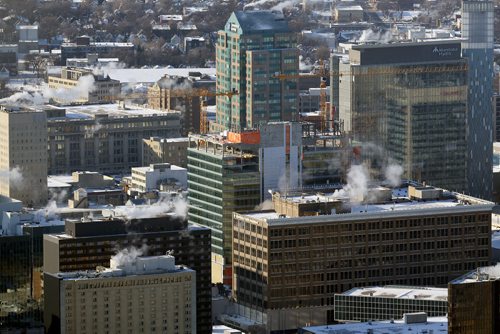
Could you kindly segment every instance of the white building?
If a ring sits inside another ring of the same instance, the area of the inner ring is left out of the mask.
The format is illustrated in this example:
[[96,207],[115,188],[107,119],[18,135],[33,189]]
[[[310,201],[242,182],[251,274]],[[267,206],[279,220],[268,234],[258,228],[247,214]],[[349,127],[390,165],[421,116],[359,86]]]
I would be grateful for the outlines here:
[[174,184],[182,188],[187,188],[187,170],[188,169],[167,163],[160,163],[158,164],[152,164],[147,167],[135,167],[131,169],[132,173],[132,189],[142,192],[149,192],[159,190],[162,184]]
[[[196,280],[195,271],[181,266],[176,266],[174,257],[169,255],[149,257],[132,257],[130,253],[121,252],[110,260],[110,268],[99,268],[95,271],[75,272],[51,274],[45,273],[44,279],[45,301],[45,328],[60,326],[60,333],[183,333],[196,333]],[[53,319],[59,319],[57,325]]]

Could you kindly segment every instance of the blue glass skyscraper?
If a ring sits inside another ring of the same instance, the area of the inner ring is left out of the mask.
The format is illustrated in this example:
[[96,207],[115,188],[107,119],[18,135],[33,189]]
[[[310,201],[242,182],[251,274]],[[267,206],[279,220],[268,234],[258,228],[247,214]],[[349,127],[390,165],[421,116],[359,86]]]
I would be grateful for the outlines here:
[[468,193],[473,196],[488,199],[492,198],[492,157],[493,135],[493,115],[492,108],[493,86],[493,40],[494,6],[492,0],[462,0],[462,36],[464,40],[462,44],[462,55],[468,59],[469,72],[468,89],[467,136],[468,149],[467,168],[467,175]]

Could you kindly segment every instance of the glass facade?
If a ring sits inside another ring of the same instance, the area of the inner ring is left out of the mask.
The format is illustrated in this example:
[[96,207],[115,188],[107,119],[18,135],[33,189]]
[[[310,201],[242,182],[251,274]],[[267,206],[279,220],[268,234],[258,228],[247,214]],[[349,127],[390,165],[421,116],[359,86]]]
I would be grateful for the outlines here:
[[493,95],[493,25],[494,19],[493,2],[488,0],[464,0],[462,10],[462,36],[465,40],[462,44],[463,56],[469,60],[468,95],[468,134],[467,138],[468,148],[467,166],[468,192],[473,196],[491,199],[493,182],[492,169],[493,121],[492,101]]
[[422,299],[371,297],[365,296],[353,296],[338,294],[334,296],[334,309],[336,321],[357,321],[361,322],[398,319],[402,319],[404,313],[422,312],[426,312],[428,317],[442,316],[446,316],[448,309],[448,303],[446,299],[442,300],[428,300]]
[[351,132],[355,141],[382,148],[383,156],[380,164],[386,163],[388,158],[393,159],[404,167],[404,177],[456,191],[464,191],[466,187],[466,129],[467,79],[466,64],[464,60],[439,64],[413,65],[347,65],[352,73],[350,84],[342,83],[340,94],[348,97],[341,106],[344,111],[343,116],[346,120],[347,130]]
[[226,24],[225,30],[219,31],[216,49],[217,92],[227,92],[235,90],[240,93],[230,99],[224,96],[217,97],[216,126],[218,130],[239,130],[255,127],[259,124],[269,121],[285,121],[294,119],[298,109],[298,90],[297,79],[281,80],[272,77],[277,73],[293,75],[297,75],[299,68],[297,45],[295,34],[289,32],[285,22],[277,19],[271,12],[261,12],[239,12],[233,13]]
[[215,154],[191,147],[188,151],[188,183],[190,204],[189,209],[189,222],[208,227],[212,230],[212,252],[223,256],[226,264],[231,264],[232,226],[232,214],[235,212],[254,209],[260,202],[260,174],[258,168],[258,157],[248,152],[248,156],[244,153],[240,156],[228,154],[229,155]]

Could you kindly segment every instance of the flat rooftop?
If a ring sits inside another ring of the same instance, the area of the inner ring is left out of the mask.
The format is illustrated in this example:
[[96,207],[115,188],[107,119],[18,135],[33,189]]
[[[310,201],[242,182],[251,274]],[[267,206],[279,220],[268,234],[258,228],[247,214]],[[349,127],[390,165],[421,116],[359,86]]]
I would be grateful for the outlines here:
[[[409,186],[390,188],[378,186],[370,188],[364,195],[364,200],[352,201],[347,188],[328,192],[309,190],[305,194],[297,190],[292,193],[284,194],[273,192],[273,198],[278,194],[278,201],[297,204],[327,203],[340,202],[345,210],[339,213],[333,212],[328,215],[338,221],[342,220],[365,219],[370,215],[377,217],[392,215],[418,216],[423,213],[432,212],[476,212],[480,210],[492,210],[495,204],[488,201],[433,187],[416,187],[417,190],[428,191],[442,190],[440,197],[422,198],[418,199],[409,196]],[[324,221],[324,215],[304,217],[290,217],[279,214],[273,210],[253,211],[240,213],[245,216],[260,220],[267,220],[267,224],[289,224],[295,220],[302,223],[307,221],[314,222]]]
[[390,321],[356,323],[333,325],[304,327],[302,333],[313,334],[367,334],[365,333],[378,334],[388,333],[395,334],[420,333],[429,333],[429,330],[433,330],[434,334],[441,334],[448,333],[448,321],[446,317],[429,317],[425,323],[417,323],[405,324],[403,320],[395,320],[391,323]]
[[448,297],[448,288],[423,287],[389,286],[383,286],[381,287],[372,287],[354,288],[343,293],[340,295],[348,296],[371,297],[386,298],[420,300],[424,300],[447,301]]
[[95,105],[63,106],[64,107],[50,106],[53,109],[62,109],[66,110],[66,117],[56,117],[48,118],[48,120],[62,120],[66,119],[71,120],[78,120],[93,119],[100,115],[106,115],[110,118],[118,118],[146,116],[163,116],[177,114],[179,112],[164,112],[157,110],[142,107],[134,105],[126,105],[125,109],[120,107],[119,104],[97,104]]
[[183,77],[189,77],[191,73],[200,73],[203,75],[207,75],[215,78],[216,72],[216,68],[168,68],[163,68],[130,69],[103,69],[104,75],[108,75],[112,79],[120,81],[122,83],[154,83],[161,79],[164,75]]
[[450,282],[452,284],[462,284],[479,282],[486,281],[491,281],[500,279],[500,264],[496,264],[496,265],[484,267],[480,267],[475,270],[468,273]]

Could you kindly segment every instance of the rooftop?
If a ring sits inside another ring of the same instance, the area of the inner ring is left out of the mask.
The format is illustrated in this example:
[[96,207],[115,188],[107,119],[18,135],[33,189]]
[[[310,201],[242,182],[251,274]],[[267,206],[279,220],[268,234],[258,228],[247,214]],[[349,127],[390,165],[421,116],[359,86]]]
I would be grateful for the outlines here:
[[343,293],[341,295],[349,296],[372,297],[384,298],[428,300],[447,301],[448,293],[448,288],[421,287],[399,286],[384,286],[382,287],[372,287],[354,288]]
[[176,266],[174,257],[170,255],[142,257],[136,255],[142,251],[133,249],[131,250],[123,250],[111,258],[110,263],[110,268],[102,268],[98,267],[97,270],[59,273],[55,275],[64,280],[80,280],[95,279],[115,277],[121,277],[135,275],[145,275],[169,273],[188,272],[193,272],[189,269],[182,266]]
[[493,209],[494,203],[487,201],[433,187],[420,187],[408,183],[399,187],[389,188],[378,186],[369,187],[364,193],[359,193],[350,189],[348,185],[333,192],[329,189],[302,193],[298,190],[292,192],[282,193],[273,190],[273,202],[278,203],[286,203],[307,207],[306,212],[315,212],[314,203],[318,207],[323,203],[336,203],[332,210],[325,213],[320,210],[317,215],[306,214],[302,217],[290,217],[285,214],[279,214],[280,210],[254,211],[241,213],[245,216],[260,220],[265,220],[269,224],[289,224],[293,222],[299,223],[324,221],[324,215],[330,216],[336,221],[347,221],[355,219],[365,219],[369,216],[374,217],[399,216],[418,216],[424,213],[469,212],[474,212]]
[[290,31],[287,23],[284,18],[282,14],[274,12],[262,10],[256,11],[235,11],[233,14],[239,23],[242,30],[244,34],[254,33],[255,32],[270,31],[274,33],[281,33]]
[[492,281],[500,279],[500,264],[493,265],[495,266],[480,267],[475,270],[468,273],[450,282],[452,284],[460,284],[480,282],[488,281]]
[[443,334],[448,332],[448,321],[446,317],[433,317],[427,318],[427,322],[406,324],[404,320],[386,321],[376,322],[354,323],[334,325],[304,327],[302,333],[313,334],[364,334],[368,333],[375,334],[389,333],[394,334],[419,333],[429,333],[429,330],[433,330],[434,334]]
[[190,72],[197,72],[203,75],[216,76],[216,68],[157,68],[135,69],[111,69],[105,68],[103,71],[105,75],[109,75],[111,79],[117,80],[122,83],[154,83],[161,79],[165,75],[171,76],[188,77]]
[[[48,120],[69,119],[93,119],[100,115],[111,118],[119,118],[135,116],[155,116],[166,115],[170,114],[156,110],[142,107],[135,105],[127,105],[124,109],[118,104],[96,104],[94,105],[64,106],[62,107],[50,106],[51,109],[58,109],[66,111],[65,117],[52,117]],[[177,112],[173,112],[173,114],[177,114]]]

